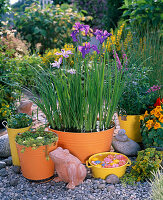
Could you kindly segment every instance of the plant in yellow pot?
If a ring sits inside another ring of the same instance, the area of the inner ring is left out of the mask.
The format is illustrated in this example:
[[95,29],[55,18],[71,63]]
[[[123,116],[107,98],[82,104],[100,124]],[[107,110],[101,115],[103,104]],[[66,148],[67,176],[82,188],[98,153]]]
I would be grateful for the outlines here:
[[[69,149],[70,153],[79,158],[83,163],[92,155],[101,152],[106,152],[110,150],[114,129],[114,125],[112,118],[123,90],[126,79],[125,73],[126,74],[131,72],[126,69],[123,59],[120,66],[117,61],[115,52],[113,52],[110,58],[105,41],[111,34],[106,31],[97,30],[94,34],[97,41],[97,46],[88,42],[80,41],[84,38],[80,33],[88,34],[90,30],[90,26],[76,23],[73,31],[71,35],[74,41],[77,41],[81,44],[72,51],[67,51],[63,49],[55,55],[61,56],[51,64],[51,69],[41,69],[37,70],[31,66],[31,69],[35,75],[35,79],[36,91],[33,100],[46,116],[50,126],[50,130],[56,132],[59,137],[58,145],[65,149]],[[73,53],[73,66],[69,64],[67,57],[71,56]]]
[[9,137],[9,141],[11,152],[12,159],[13,165],[20,166],[19,158],[18,155],[15,142],[15,138],[18,133],[22,133],[30,129],[30,128],[32,124],[32,117],[24,113],[18,113],[20,114],[11,115],[10,118],[7,119],[7,122],[4,121],[3,124],[7,129],[8,137]]
[[146,111],[144,110],[149,110],[149,106],[154,104],[155,101],[158,95],[158,90],[159,92],[160,88],[158,85],[150,87],[148,76],[150,70],[143,68],[139,69],[139,66],[137,70],[137,71],[132,81],[127,83],[125,87],[124,91],[119,101],[119,118],[120,128],[126,130],[126,134],[128,137],[136,142],[141,142],[142,140],[141,134],[140,131],[140,116]]

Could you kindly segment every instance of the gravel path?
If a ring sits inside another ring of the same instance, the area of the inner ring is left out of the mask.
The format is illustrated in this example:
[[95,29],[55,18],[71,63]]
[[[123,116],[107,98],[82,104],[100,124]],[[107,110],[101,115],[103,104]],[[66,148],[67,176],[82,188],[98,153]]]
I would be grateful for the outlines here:
[[12,169],[12,166],[9,167],[6,167],[6,172],[4,168],[4,173],[0,177],[0,199],[3,200],[132,200],[130,199],[138,200],[142,200],[149,199],[150,186],[148,182],[142,184],[138,183],[134,186],[128,185],[125,187],[120,184],[112,185],[105,182],[107,181],[100,179],[93,179],[89,170],[87,176],[82,185],[77,186],[74,190],[66,189],[66,183],[62,182],[56,183],[54,181],[50,181],[46,183],[40,183],[42,184],[34,183],[30,182],[23,177],[22,174],[15,174]]

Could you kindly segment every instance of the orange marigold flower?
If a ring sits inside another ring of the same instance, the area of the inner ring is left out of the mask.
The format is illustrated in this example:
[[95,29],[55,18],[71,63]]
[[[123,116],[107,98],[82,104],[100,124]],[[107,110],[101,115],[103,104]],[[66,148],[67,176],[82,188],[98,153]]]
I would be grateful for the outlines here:
[[154,130],[155,129],[161,128],[161,124],[157,122],[156,122],[154,126]]
[[147,130],[151,129],[154,123],[153,120],[148,120],[146,123],[146,127],[149,129]]
[[159,120],[162,124],[163,122],[163,115],[161,114],[159,118]]
[[159,111],[156,111],[154,114],[155,117],[159,118],[161,114]]
[[148,116],[148,114],[149,116],[148,111],[145,111],[144,117]]
[[154,108],[150,113],[152,115],[154,115],[156,111]]

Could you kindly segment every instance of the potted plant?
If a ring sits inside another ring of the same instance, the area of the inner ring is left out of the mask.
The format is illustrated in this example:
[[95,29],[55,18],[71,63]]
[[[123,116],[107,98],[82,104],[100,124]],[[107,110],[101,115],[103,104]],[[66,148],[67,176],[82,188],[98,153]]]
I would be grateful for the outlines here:
[[24,113],[17,113],[19,114],[12,115],[7,119],[7,123],[6,121],[3,121],[3,125],[7,128],[8,138],[9,136],[9,141],[11,152],[13,165],[15,165],[19,166],[20,164],[18,155],[15,142],[15,138],[18,133],[22,133],[30,129],[30,128],[32,124],[32,120],[31,116],[28,115]]
[[79,41],[81,45],[75,48],[73,58],[73,69],[67,61],[67,57],[71,56],[72,51],[66,51],[62,48],[61,52],[57,52],[56,55],[60,55],[60,58],[51,64],[51,69],[45,69],[37,70],[31,67],[31,70],[36,74],[35,78],[36,92],[33,99],[34,103],[39,107],[46,116],[50,126],[50,130],[55,132],[58,134],[59,138],[58,146],[68,149],[74,155],[80,159],[83,163],[93,154],[101,152],[106,152],[110,150],[114,129],[114,123],[112,119],[114,113],[123,90],[125,79],[125,74],[130,72],[122,65],[120,69],[116,61],[116,54],[115,59],[111,59],[105,45],[105,39],[111,35],[106,31],[97,31],[94,33],[98,41],[99,39],[99,47],[88,42],[82,45],[80,32],[84,32],[86,36],[89,31],[89,26],[78,23],[75,23],[74,30],[71,35],[74,41]]
[[30,180],[39,182],[40,181],[46,181],[52,179],[54,175],[54,164],[49,156],[49,152],[52,151],[57,148],[58,137],[57,134],[53,133],[54,132],[45,131],[44,128],[39,128],[38,130],[34,131],[27,131],[23,133],[17,135],[15,140],[16,142],[16,146],[17,148],[20,161],[21,169],[22,173],[24,177]]
[[134,77],[131,81],[125,83],[125,88],[121,97],[118,104],[119,106],[119,118],[120,128],[126,130],[126,133],[128,137],[136,142],[141,142],[142,140],[140,132],[140,116],[146,111],[144,110],[149,110],[149,105],[155,104],[154,103],[154,102],[158,95],[158,90],[160,90],[160,88],[158,85],[150,87],[148,76],[149,70],[145,68],[140,66],[137,70]]
[[163,110],[161,106],[157,106],[157,107],[150,111],[148,114],[147,110],[144,115],[140,117],[141,129],[142,141],[145,147],[150,147],[152,146],[157,148],[155,149],[160,149],[163,153]]

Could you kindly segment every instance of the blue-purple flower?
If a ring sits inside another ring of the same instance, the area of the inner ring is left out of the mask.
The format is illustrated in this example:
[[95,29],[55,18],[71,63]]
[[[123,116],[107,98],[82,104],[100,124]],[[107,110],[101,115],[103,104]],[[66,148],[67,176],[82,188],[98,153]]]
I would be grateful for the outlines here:
[[105,29],[104,33],[102,30],[98,30],[98,28],[94,34],[96,37],[96,39],[100,41],[100,44],[102,44],[106,39],[112,35],[111,33],[108,33]]
[[89,25],[80,24],[80,22],[76,22],[74,26],[73,27],[74,30],[72,31],[71,36],[74,42],[78,42],[78,41],[76,37],[76,36],[79,32],[80,31],[85,31],[86,36],[87,35],[89,31],[90,27]]
[[62,62],[62,58],[63,57],[59,58],[58,62],[56,61],[53,63],[51,63],[52,68],[53,67],[60,68],[60,66]]
[[98,46],[94,45],[90,46],[92,45],[88,42],[87,44],[86,42],[84,46],[79,46],[78,49],[82,54],[82,57],[85,58],[85,55],[89,53],[91,49],[92,49],[98,53],[99,55],[100,52],[97,47]]
[[57,55],[62,55],[63,57],[68,58],[69,56],[69,54],[73,54],[70,50],[68,51],[63,50],[65,49],[61,49],[61,53],[58,52],[54,54]]

